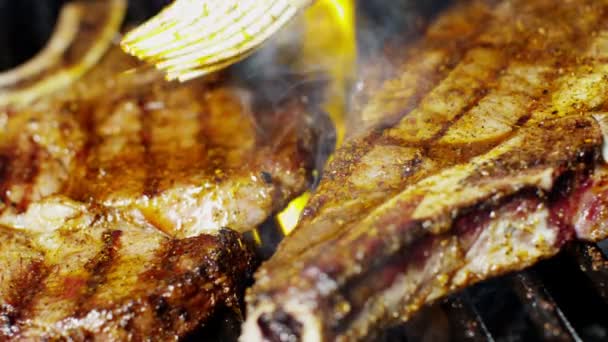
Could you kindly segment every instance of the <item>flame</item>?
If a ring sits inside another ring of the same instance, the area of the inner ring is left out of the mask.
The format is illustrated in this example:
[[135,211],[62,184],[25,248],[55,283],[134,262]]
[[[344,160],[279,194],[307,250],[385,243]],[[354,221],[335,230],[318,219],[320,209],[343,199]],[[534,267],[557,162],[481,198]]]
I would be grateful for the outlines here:
[[286,209],[277,215],[277,220],[281,228],[282,233],[286,236],[290,234],[296,226],[298,222],[300,215],[307,203],[310,197],[310,192],[307,192],[290,202]]
[[344,118],[346,107],[347,90],[354,74],[356,57],[355,16],[355,0],[320,0],[305,13],[303,19],[304,23],[303,56],[301,60],[303,64],[315,63],[309,67],[320,68],[328,73],[332,81],[328,89],[327,100],[323,107],[329,114],[336,125],[338,144],[342,142],[344,135]]
[[[331,83],[328,88],[325,102],[322,107],[330,116],[336,127],[337,144],[340,145],[344,136],[344,120],[349,86],[354,75],[356,55],[355,10],[355,0],[320,0],[305,13],[302,19],[304,31],[302,55],[300,62],[300,68],[322,68],[330,77]],[[307,192],[290,203],[286,209],[277,216],[277,220],[284,235],[289,235],[297,225],[301,213],[310,198],[311,193]]]

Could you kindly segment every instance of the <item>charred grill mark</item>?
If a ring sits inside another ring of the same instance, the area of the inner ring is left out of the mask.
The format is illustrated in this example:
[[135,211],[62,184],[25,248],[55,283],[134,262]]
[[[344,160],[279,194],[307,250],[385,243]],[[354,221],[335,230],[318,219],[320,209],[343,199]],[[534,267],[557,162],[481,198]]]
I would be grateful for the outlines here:
[[[381,84],[379,92],[375,91],[371,98],[367,99],[364,93],[357,96],[365,99],[356,99],[358,103],[367,103],[363,108],[363,112],[369,111],[369,107],[376,111],[395,105],[390,103],[393,99],[389,98],[388,105],[383,93],[391,94],[395,89],[391,84],[392,80],[400,82],[401,75],[412,73],[410,79],[406,79],[405,84],[399,84],[396,90],[406,90],[411,87],[416,91],[400,105],[401,109],[396,111],[394,109],[377,116],[382,118],[375,126],[392,126],[418,106],[424,97],[428,93],[458,65],[470,47],[472,41],[482,34],[492,20],[491,10],[497,4],[485,4],[480,7],[478,3],[476,8],[459,9],[466,12],[469,20],[467,24],[449,19],[443,25],[454,30],[448,29],[449,33],[445,32],[446,28],[441,26],[433,25],[427,29],[426,38],[416,43],[407,51],[405,60],[400,67],[395,68],[391,67],[379,80],[372,80]],[[426,53],[438,53],[442,55],[442,62],[433,70],[428,70]],[[415,86],[407,82],[411,79],[418,79]],[[399,94],[396,99],[403,101],[403,95]],[[473,28],[469,27],[470,22],[476,24]],[[384,65],[383,55],[380,61]],[[352,129],[357,130],[354,125]],[[458,31],[457,35],[453,31]]]
[[[545,133],[540,135],[537,131],[527,135],[526,144],[532,146],[522,150],[512,150],[505,153],[498,158],[480,166],[463,181],[468,184],[474,184],[479,181],[486,180],[490,177],[499,177],[535,168],[552,167],[567,167],[571,168],[587,158],[595,159],[599,157],[599,148],[602,138],[590,118],[575,118],[556,119],[552,121],[538,123],[534,126],[525,128],[530,131],[537,130]],[[568,151],[561,154],[548,153],[552,151]]]
[[[476,48],[498,51],[507,50],[513,47],[507,46],[497,46],[492,44],[475,42],[463,45],[462,50],[458,51],[457,63],[453,63],[453,68],[444,68],[442,77],[424,94],[420,96],[415,96],[416,101],[413,107],[407,109],[400,115],[400,119],[393,124],[407,120],[406,117],[422,104],[422,102],[426,99],[444,82],[448,79],[450,72],[454,71],[457,67],[463,63],[467,53]],[[433,135],[430,139],[421,141],[421,145],[427,143],[435,141],[441,138],[454,123],[478,104],[480,100],[486,96],[488,92],[488,86],[497,79],[501,72],[509,65],[503,62],[500,67],[494,70],[489,70],[488,77],[480,81],[479,88],[474,91],[472,100],[462,109],[456,114],[445,122],[441,124],[441,129]],[[480,31],[477,35],[481,35],[484,31]],[[405,140],[402,144],[406,144]]]
[[97,134],[96,121],[94,109],[92,105],[86,104],[70,103],[67,107],[68,111],[73,114],[78,113],[77,117],[79,120],[80,125],[86,134],[86,140],[82,149],[78,152],[77,159],[85,166],[91,151],[99,141],[99,138]]
[[[209,104],[204,100],[197,101],[201,108],[200,112],[198,114],[198,120],[199,128],[197,136],[197,141],[201,147],[201,154],[203,154],[199,157],[203,162],[207,157],[208,151],[207,147],[208,139],[206,132],[206,128],[208,120],[210,113],[210,109],[208,108]],[[200,93],[208,89],[204,87]]]
[[3,318],[10,326],[1,328],[3,329],[7,328],[11,331],[18,332],[22,323],[32,317],[30,311],[34,303],[34,299],[38,293],[44,289],[44,280],[51,271],[42,260],[34,260],[28,265],[24,269],[23,273],[13,281],[10,287],[13,293],[8,293],[7,300],[9,306],[2,309],[11,309],[0,313]]
[[[245,280],[249,275],[242,271],[251,264],[251,256],[242,243],[238,235],[233,232],[221,231],[218,236],[203,235],[193,238],[181,240],[169,240],[160,248],[153,268],[142,275],[142,281],[153,279],[162,281],[161,291],[153,294],[146,299],[152,309],[158,323],[163,331],[176,331],[175,322],[179,321],[187,326],[213,313],[210,309],[200,309],[209,306],[215,306],[217,302],[238,311],[240,303],[234,298],[243,284],[235,279]],[[184,263],[190,265],[184,268]],[[174,289],[165,292],[169,288]]]
[[[433,72],[424,75],[424,79],[420,80],[419,84],[417,84],[415,92],[401,105],[402,108],[396,113],[385,113],[381,114],[382,120],[376,124],[376,129],[380,131],[393,126],[396,124],[412,111],[419,106],[421,102],[441,81],[445,79],[451,70],[455,68],[465,55],[467,48],[464,44],[459,44],[455,51],[448,49],[439,50],[444,52],[448,59],[445,61]],[[417,64],[414,60],[409,62]]]
[[[103,245],[97,254],[93,257],[84,265],[84,269],[89,276],[85,279],[75,279],[73,287],[67,286],[66,291],[73,291],[65,294],[70,298],[74,298],[75,303],[71,316],[81,318],[87,315],[94,303],[90,303],[90,299],[94,297],[98,289],[106,283],[108,274],[116,262],[121,245],[120,240],[123,231],[117,230],[110,230],[102,233],[101,237]],[[65,284],[71,284],[69,278]],[[91,226],[95,223],[91,223]]]
[[518,119],[514,126],[515,130],[516,129],[523,127],[532,117],[533,116],[529,113],[526,113]]
[[152,268],[140,275],[141,281],[148,281],[151,279],[156,280],[165,278],[172,273],[172,269],[174,257],[178,251],[179,245],[179,240],[173,239],[166,239],[158,249],[155,259],[151,261],[151,265],[156,265]]
[[423,85],[419,85],[413,95],[407,99],[401,110],[397,114],[389,115],[385,114],[381,115],[383,118],[381,122],[377,123],[375,130],[364,139],[370,143],[361,145],[368,148],[362,149],[360,145],[356,153],[360,157],[356,158],[348,158],[350,163],[357,162],[359,159],[370,151],[377,139],[386,139],[387,137],[381,134],[384,130],[392,127],[404,118],[420,105],[423,100],[437,87],[462,60],[468,48],[465,44],[460,44],[456,51],[447,51],[450,55],[451,61],[443,65],[437,70],[429,75],[425,75],[426,79],[424,80]]
[[402,173],[403,178],[407,178],[413,175],[417,172],[418,172],[419,168],[423,162],[422,156],[417,155],[411,160],[405,163]]
[[[408,99],[405,107],[393,118],[379,123],[380,126],[391,127],[410,113],[437,87],[462,60],[473,44],[469,43],[474,40],[488,29],[486,24],[492,20],[492,16],[488,13],[480,14],[481,18],[475,18],[479,23],[478,28],[464,39],[464,37],[440,37],[439,40],[444,41],[448,48],[441,46],[435,41],[430,43],[426,42],[422,43],[420,49],[423,50],[427,49],[440,48],[445,51],[448,58],[434,73],[426,74],[425,77],[424,86],[417,87],[413,95]],[[334,180],[338,177],[348,178],[355,169],[350,166],[355,164],[365,155],[371,150],[378,139],[384,139],[385,137],[382,133],[383,129],[376,128],[372,133],[357,141],[357,145],[350,147],[347,145],[343,147],[337,152],[333,162],[327,168],[333,172],[328,173],[330,178]],[[418,54],[414,54],[411,60],[407,61],[404,65],[415,64]],[[311,215],[318,210],[308,210],[306,216]],[[316,205],[312,201],[311,205]],[[316,206],[321,206],[319,202]]]
[[4,339],[8,339],[14,337],[19,331],[17,324],[17,320],[15,308],[9,304],[2,304],[0,307],[0,338]]
[[[425,144],[431,144],[439,140],[446,134],[450,127],[467,114],[472,109],[477,106],[482,99],[489,93],[490,89],[482,85],[479,89],[476,90],[471,102],[467,104],[464,108],[452,118],[447,121],[443,123],[441,129],[430,138]],[[500,69],[493,73],[488,79],[484,80],[484,84],[488,84],[493,82],[497,79],[499,74],[507,68],[507,65],[503,65]]]
[[102,234],[103,247],[95,257],[88,261],[84,268],[89,272],[89,276],[86,282],[86,290],[82,295],[78,297],[79,303],[77,311],[82,311],[84,306],[89,298],[93,297],[99,287],[105,283],[107,274],[110,270],[117,257],[120,246],[120,238],[123,232],[119,230],[113,230],[111,231],[107,231]]
[[[473,230],[483,230],[484,215],[471,227],[457,228],[451,218],[458,215],[475,215],[475,210],[485,211],[500,207],[511,199],[520,200],[524,197],[531,197],[531,209],[547,211],[552,220],[557,208],[543,189],[555,183],[554,191],[563,186],[553,182],[563,171],[595,167],[601,144],[601,135],[590,118],[565,118],[561,121],[544,118],[544,122],[536,122],[535,112],[550,109],[551,97],[556,87],[554,79],[576,68],[558,66],[559,62],[572,63],[589,43],[593,26],[599,25],[605,13],[593,19],[598,21],[584,27],[584,41],[569,32],[556,32],[559,27],[549,25],[550,32],[559,36],[552,41],[540,34],[540,29],[545,29],[544,23],[555,21],[561,24],[587,13],[576,11],[580,3],[571,3],[567,10],[553,10],[546,5],[554,5],[550,1],[532,2],[527,7],[525,1],[514,2],[515,14],[522,12],[522,19],[529,19],[526,33],[515,32],[512,37],[500,31],[497,39],[512,39],[521,43],[512,43],[505,58],[524,64],[539,65],[553,70],[539,82],[549,84],[543,93],[543,84],[537,87],[535,82],[527,86],[535,91],[522,101],[526,106],[518,107],[517,116],[510,117],[508,123],[514,125],[512,132],[474,152],[483,155],[479,161],[487,160],[487,164],[476,167],[466,164],[460,177],[441,179],[433,179],[438,194],[449,196],[452,185],[464,189],[475,188],[484,191],[484,196],[472,197],[471,203],[457,195],[452,200],[430,210],[421,210],[417,217],[430,217],[426,222],[411,222],[413,216],[405,216],[401,207],[396,201],[383,198],[380,210],[377,203],[365,202],[374,206],[373,211],[362,215],[364,223],[354,224],[330,223],[320,226],[334,232],[348,232],[335,239],[325,239],[322,244],[316,241],[312,243],[293,240],[287,242],[274,258],[292,258],[291,250],[305,251],[297,255],[302,266],[295,266],[287,262],[271,264],[262,269],[260,279],[254,288],[253,307],[270,299],[280,310],[283,300],[302,295],[299,299],[311,300],[314,307],[312,315],[320,320],[323,332],[333,328],[336,335],[347,340],[351,335],[358,338],[364,337],[367,331],[358,330],[359,326],[352,326],[353,313],[365,305],[378,305],[378,316],[362,318],[358,323],[374,325],[376,318],[390,319],[392,315],[409,314],[419,305],[430,299],[427,284],[414,290],[411,298],[394,298],[400,294],[390,293],[393,298],[387,300],[405,310],[401,312],[390,311],[384,297],[373,297],[369,294],[384,294],[395,279],[395,272],[408,276],[407,264],[418,259],[411,255],[418,245],[424,245],[425,238],[433,240],[444,237],[459,238]],[[524,257],[492,273],[479,273],[476,278],[466,280],[467,284],[456,282],[453,273],[446,273],[450,287],[464,286],[496,274],[520,268],[541,258],[549,256],[573,236],[572,228],[564,218],[558,216],[560,222],[549,222],[548,226],[559,230],[556,241],[535,256]],[[332,187],[344,186],[339,177],[329,175],[321,189],[313,198],[313,202],[325,203],[337,197],[336,208],[347,200],[331,193]],[[295,233],[305,237],[319,227],[316,222],[325,223],[332,220],[337,210],[318,213],[313,210],[306,223],[312,222],[311,227],[302,226]],[[344,174],[361,165],[361,160],[344,153],[336,167],[332,166],[330,170],[345,170]],[[565,53],[538,60],[536,52],[529,54],[527,49],[538,49],[547,45],[551,48],[561,47]],[[354,151],[374,148],[380,139],[374,131],[375,139],[353,141],[349,147]],[[405,202],[413,202],[410,196],[424,192],[426,197],[432,191],[423,181],[418,189],[415,185],[400,198]],[[508,184],[511,177],[519,177],[528,170],[534,178],[546,175],[540,171],[553,171],[541,181],[519,181]],[[454,159],[438,154],[434,172],[450,167]],[[425,158],[430,148],[435,149],[435,141],[412,142],[406,146],[425,148]],[[485,84],[481,89],[498,88],[505,90],[498,95],[513,96],[511,88]],[[357,209],[339,213],[344,217],[361,215]],[[427,230],[415,229],[408,224],[427,225]],[[572,191],[567,191],[557,197],[572,198]],[[498,150],[485,154],[493,145],[502,145]],[[270,320],[276,319],[281,329],[282,319],[269,314]],[[505,191],[500,180],[513,187]],[[269,323],[256,321],[261,329]],[[449,125],[465,116],[461,113]],[[342,308],[352,310],[345,314],[338,309]],[[469,161],[473,155],[467,155],[463,162]],[[490,183],[492,178],[497,178],[500,182]],[[567,205],[562,211],[572,211]],[[537,207],[535,203],[541,203],[545,207]],[[454,289],[446,287],[444,293]],[[536,45],[528,48],[527,43]],[[469,247],[458,246],[461,250]],[[516,139],[508,139],[516,134]]]
[[[467,146],[466,149],[469,153],[462,154],[461,152],[454,153],[454,150],[462,150],[457,146],[447,147],[432,145],[427,145],[425,156],[432,148],[434,159],[443,158],[448,155],[455,155],[461,157],[455,159],[453,163],[463,163],[478,155],[480,155],[488,151],[492,148],[514,136],[532,117],[532,112],[550,104],[551,96],[558,86],[554,80],[561,75],[557,69],[545,75],[543,84],[545,88],[541,93],[540,97],[534,96],[530,97],[527,112],[518,118],[516,122],[513,124],[511,132],[500,140],[490,144],[477,144],[477,146]],[[466,116],[467,112],[474,108],[485,95],[491,91],[487,88],[481,88],[479,94],[473,103],[469,104],[464,110],[448,122],[444,123],[443,127],[429,143],[438,142],[458,120]],[[516,61],[520,62],[533,63],[539,59],[545,57],[547,51],[543,50],[541,54],[529,53],[525,49],[529,43],[525,40],[522,45],[518,43],[518,48],[509,53]],[[574,62],[580,52],[573,49],[560,49],[559,58],[551,55],[551,62],[547,65]],[[578,43],[578,47],[584,49],[585,46],[589,46],[593,38],[588,35],[582,35],[581,28],[576,27],[576,32],[571,35],[581,38],[573,40]],[[603,15],[599,15],[595,21],[591,25],[593,31],[597,30],[602,23]],[[561,41],[550,42],[555,46],[549,49],[555,49],[565,43]],[[503,73],[507,68],[507,66],[496,74],[499,75]],[[527,37],[527,40],[535,39],[534,35]],[[606,12],[606,7],[602,7],[602,13]],[[449,154],[447,150],[452,150]]]
[[144,153],[143,162],[146,170],[146,174],[143,185],[143,195],[151,198],[159,194],[160,188],[160,180],[156,173],[158,168],[156,159],[153,148],[153,120],[152,115],[147,106],[147,99],[143,98],[139,98],[137,102],[140,109],[140,119],[141,125],[140,138]]
[[[564,43],[562,39],[555,39],[549,42],[542,50],[530,52],[528,49],[530,44],[538,38],[538,32],[533,27],[518,33],[521,39],[505,43],[494,43],[485,41],[482,39],[478,42],[470,46],[472,47],[482,48],[504,51],[507,60],[524,61],[531,63],[538,63],[538,59],[545,56],[547,50],[559,50],[558,47],[565,45],[565,50],[571,54],[569,56],[564,52],[560,50],[559,54],[559,58],[552,56],[557,63],[576,59],[576,52],[568,48],[567,43]],[[474,101],[452,119],[442,124],[441,130],[426,143],[431,143],[437,141],[460,119],[466,116],[467,112],[475,107],[484,96],[499,85],[491,83],[496,79],[512,64],[510,63],[499,70],[485,82],[486,88],[482,85],[477,94]],[[538,6],[534,10],[538,14],[547,10],[546,5]],[[562,15],[559,9],[555,9],[552,4],[551,10],[558,14]],[[541,23],[550,24],[549,21],[534,24],[542,28]],[[588,34],[583,41],[588,43],[590,38]],[[602,21],[597,20],[592,24],[596,26]],[[546,82],[550,82],[554,75],[550,75]],[[581,29],[579,27],[577,33],[571,35],[576,36]],[[548,95],[548,91],[543,94]],[[532,104],[535,99],[531,99]],[[603,18],[598,16],[597,19]],[[486,86],[490,83],[490,87]],[[579,45],[586,45],[584,43]]]
[[349,303],[349,308],[348,313],[344,315],[333,324],[332,329],[337,336],[346,333],[350,326],[360,314],[369,298],[377,298],[388,288],[392,286],[399,276],[406,273],[408,269],[424,263],[429,255],[425,253],[432,248],[434,242],[440,238],[432,236],[424,237],[421,231],[421,237],[414,248],[406,247],[376,262],[369,271],[350,281],[345,285],[338,298],[342,298],[343,302]]
[[[84,145],[78,156],[78,159],[83,167],[84,182],[96,176],[97,170],[92,170],[89,163],[89,157],[92,151],[99,142],[100,140],[97,134],[97,124],[94,109],[91,107],[87,106],[81,117],[82,122],[81,125],[86,133],[86,140]],[[118,104],[114,103],[111,110],[114,110]]]
[[[28,139],[28,143],[23,146],[18,146],[18,142],[15,142],[10,148],[8,152],[0,156],[0,198],[6,206],[3,210],[9,207],[15,208],[18,213],[23,213],[28,207],[34,188],[34,183],[39,171],[39,146],[32,139]],[[21,197],[16,204],[10,197],[11,186],[23,186],[24,190]],[[28,150],[24,151],[18,147],[24,147]]]
[[452,122],[446,124],[434,139],[433,143],[428,145],[423,148],[423,155],[438,162],[437,170],[453,165],[465,163],[487,152],[516,135],[519,130],[524,127],[527,122],[532,118],[532,112],[536,104],[535,99],[533,99],[529,110],[518,119],[511,128],[511,131],[499,140],[492,140],[487,142],[483,141],[473,143],[455,144],[451,144],[441,143],[441,140],[458,121],[466,116],[466,112],[454,118]]
[[[472,102],[467,105],[464,109],[451,120],[445,123],[440,131],[430,140],[420,143],[406,143],[394,141],[397,145],[408,147],[421,147],[424,152],[424,157],[429,157],[429,151],[439,152],[433,154],[435,159],[441,160],[451,154],[439,147],[433,144],[442,137],[454,123],[463,117],[473,108],[486,96],[490,89],[486,86],[481,86]],[[502,49],[508,51],[508,55],[518,60],[522,58],[531,58],[530,56],[520,57],[521,51],[525,51],[527,45],[526,41],[530,39],[529,35],[523,43],[517,42],[510,45],[501,47],[493,44],[482,42],[477,45],[497,49]],[[482,154],[500,143],[501,141],[485,145],[467,154],[455,153],[461,157],[447,163],[440,163],[438,167],[445,167],[450,164],[465,162],[473,157],[477,155]],[[530,120],[531,116],[529,112],[517,120],[513,131],[507,138],[515,134],[520,127]],[[508,67],[510,63],[506,63],[492,75],[488,79],[484,80],[484,84],[491,84]],[[532,98],[530,102],[530,108],[537,106],[536,99]],[[352,165],[359,160],[351,159],[345,166]],[[557,72],[548,76],[548,81],[557,76]],[[542,94],[546,98],[550,98],[548,90]],[[360,145],[369,146],[374,146],[374,140],[372,142]],[[386,140],[387,136],[383,136],[380,140]]]
[[[144,236],[149,226],[123,217],[117,213],[140,204],[131,205],[143,192],[147,197],[158,192],[155,177],[161,174],[154,166],[163,167],[164,148],[159,124],[165,112],[155,111],[157,107],[143,101],[165,96],[145,88],[138,70],[135,76],[137,90],[121,89],[128,84],[127,74],[112,78],[104,74],[107,63],[92,71],[98,82],[92,94],[86,93],[92,80],[87,76],[57,100],[73,99],[62,108],[52,107],[59,112],[61,128],[47,136],[46,127],[31,125],[43,142],[34,148],[43,156],[37,157],[40,170],[24,178],[38,178],[39,184],[57,168],[65,167],[59,176],[69,178],[56,198],[69,206],[82,198],[91,205],[76,203],[81,216],[54,231],[44,231],[52,237],[44,241],[42,248],[51,250],[41,257],[49,268],[38,282],[30,279],[14,287],[32,290],[16,297],[26,313],[22,314],[12,305],[0,308],[0,327],[21,324],[24,337],[102,339],[116,331],[118,337],[127,336],[136,340],[155,335],[158,320],[153,316],[162,317],[169,328],[159,338],[173,338],[190,330],[185,324],[198,324],[224,301],[234,308],[239,304],[244,275],[249,271],[246,258],[241,258],[242,250],[221,250],[225,248],[236,249],[234,245],[212,238],[194,240],[188,245],[156,235],[153,242],[164,241],[162,246],[148,245],[142,250],[125,244],[136,234],[121,233],[123,219],[128,220],[128,229],[144,229]],[[23,165],[33,163],[27,159],[29,147],[26,141],[29,134],[21,134],[19,143],[24,154],[0,147],[0,182],[15,185]],[[145,280],[144,273],[155,267],[160,264],[156,278]],[[273,170],[273,181],[279,182],[285,170]],[[188,105],[198,99],[205,106],[207,100],[194,97],[185,101]],[[157,294],[153,311],[148,311],[153,295]],[[54,251],[56,245],[70,247],[63,251]],[[101,222],[86,224],[93,215]],[[203,109],[199,114],[199,121],[207,120]],[[183,115],[189,122],[196,121],[196,116]],[[146,282],[133,285],[133,279],[141,279]],[[48,227],[23,227],[38,231]],[[143,98],[138,105],[132,105],[138,96]],[[148,169],[142,191],[143,172]],[[63,202],[63,194],[69,194],[70,200]],[[154,111],[154,121],[149,121],[150,111]],[[121,174],[128,165],[136,167]],[[33,305],[23,298],[32,296]],[[293,179],[292,168],[285,171]],[[182,167],[172,160],[172,167]],[[110,206],[119,211],[109,210],[103,206]],[[204,95],[205,90],[191,93]],[[260,151],[256,150],[251,153],[257,157]],[[34,175],[39,171],[45,172],[40,176]],[[274,164],[276,156],[268,160]],[[129,267],[138,262],[140,267]],[[200,135],[201,143],[207,137]],[[163,249],[162,255],[153,255]],[[296,192],[300,186],[292,186]],[[19,274],[10,274],[11,279]]]
[[10,176],[11,178],[10,167],[12,158],[10,154],[0,154],[0,200],[7,206],[4,208],[0,208],[0,213],[6,209],[6,207],[10,206],[10,201],[7,195],[8,188],[10,184]]
[[[474,92],[469,102],[457,113],[450,119],[442,123],[442,127],[430,139],[417,142],[404,141],[393,135],[382,135],[381,138],[369,144],[371,147],[378,143],[391,144],[403,147],[411,147],[420,148],[421,154],[409,163],[415,166],[413,171],[408,173],[408,176],[414,174],[423,159],[430,157],[436,148],[435,143],[439,141],[446,133],[453,124],[466,115],[474,108],[478,105],[480,101],[486,97],[492,88],[496,86],[496,81],[502,73],[510,65],[506,59],[497,67],[487,74],[483,80],[479,80],[479,86]],[[406,179],[409,177],[404,177],[405,182],[411,183],[423,176],[427,176],[436,172],[447,165],[451,164],[444,159],[452,160],[452,164],[459,162],[464,162],[478,154],[485,152],[493,146],[484,146],[484,148],[469,154],[457,153],[455,158],[447,158],[443,155],[439,155],[437,159],[445,162],[437,164],[432,170],[427,170],[424,174],[412,179]],[[349,160],[347,164],[350,165],[359,161]],[[502,49],[512,50],[514,47],[502,47]],[[501,47],[492,46],[491,49],[499,50]],[[518,45],[517,48],[523,48],[523,45]],[[446,149],[440,149],[442,152]]]
[[[119,337],[126,336],[134,340],[143,340],[152,336],[161,340],[174,339],[191,331],[199,324],[210,317],[222,304],[237,309],[239,304],[234,298],[240,290],[251,263],[251,255],[242,245],[238,234],[234,232],[220,232],[219,236],[204,235],[182,240],[166,240],[163,246],[158,248],[156,258],[148,261],[154,267],[140,275],[141,282],[145,283],[144,290],[124,300],[114,302],[94,303],[90,306],[81,306],[79,311],[58,322],[57,326],[70,336],[85,338],[91,334],[103,333],[104,338],[106,332],[117,332]],[[90,317],[92,310],[97,310],[103,314],[99,322],[100,328],[89,328],[85,325],[72,327],[74,318]],[[114,231],[109,231],[104,234],[104,239],[109,246],[117,238]]]
[[[474,92],[471,100],[457,113],[451,118],[442,123],[441,122],[441,127],[430,139],[421,141],[419,144],[413,144],[406,142],[401,142],[401,145],[407,146],[408,145],[430,146],[439,141],[447,133],[449,129],[461,119],[469,114],[471,110],[478,106],[480,102],[494,90],[498,87],[498,81],[503,73],[512,65],[509,62],[509,57],[511,57],[519,51],[525,49],[526,41],[522,44],[518,44],[514,46],[495,46],[488,43],[484,43],[479,46],[485,46],[485,48],[498,51],[502,50],[511,51],[504,55],[504,63],[487,75],[485,79],[481,80],[478,88]],[[393,138],[398,140],[395,136]]]
[[[84,190],[81,183],[85,183],[97,176],[97,170],[95,170],[95,155],[93,154],[95,147],[99,144],[101,139],[97,133],[97,121],[95,115],[95,109],[93,104],[85,103],[70,102],[64,107],[64,111],[68,114],[76,117],[78,121],[79,126],[85,134],[85,141],[82,148],[76,152],[76,160],[77,164],[75,168],[77,175],[74,180],[69,180],[64,187],[64,192],[68,193],[76,199],[86,201],[90,200],[83,192]],[[114,102],[111,108],[114,110],[119,103]]]
[[5,179],[4,178],[7,176],[9,168],[10,161],[10,157],[4,154],[0,154],[0,181]]
[[281,310],[279,310],[271,315],[267,314],[261,315],[257,322],[262,332],[265,341],[274,342],[300,342],[303,328],[301,323],[294,319],[288,314]]
[[22,168],[19,182],[24,186],[23,194],[21,200],[17,203],[16,208],[18,213],[22,213],[26,211],[30,203],[34,189],[34,184],[40,170],[40,148],[36,142],[32,139],[30,139],[31,149],[26,167]]
[[[461,240],[467,235],[474,234],[486,228],[492,217],[490,212],[509,211],[518,206],[515,204],[530,201],[529,208],[536,208],[541,202],[550,209],[549,223],[560,233],[556,243],[555,252],[568,241],[574,237],[572,227],[565,223],[574,211],[563,208],[564,201],[571,203],[570,195],[581,191],[578,187],[585,184],[588,177],[586,172],[564,174],[549,193],[540,192],[534,188],[525,188],[511,195],[495,201],[481,203],[462,210],[452,224],[454,228],[445,233],[436,235],[420,229],[420,222],[412,222],[413,226],[418,226],[416,233],[418,237],[414,239],[416,245],[406,244],[397,250],[378,259],[363,273],[351,279],[341,287],[338,294],[334,294],[328,302],[330,308],[343,306],[346,302],[349,308],[344,314],[334,313],[331,328],[335,336],[348,335],[354,321],[361,313],[365,305],[372,298],[379,299],[384,291],[394,285],[397,278],[405,274],[413,267],[423,267],[432,254],[437,244],[454,239],[458,239],[457,247],[464,256],[468,247]],[[399,305],[404,315],[409,315],[412,307],[424,304],[432,289],[424,287],[429,285],[421,282],[411,294],[412,302],[404,301]],[[456,273],[462,265],[447,272],[440,270],[436,271],[447,276],[446,283],[451,284]],[[477,282],[482,279],[476,279],[471,282]]]

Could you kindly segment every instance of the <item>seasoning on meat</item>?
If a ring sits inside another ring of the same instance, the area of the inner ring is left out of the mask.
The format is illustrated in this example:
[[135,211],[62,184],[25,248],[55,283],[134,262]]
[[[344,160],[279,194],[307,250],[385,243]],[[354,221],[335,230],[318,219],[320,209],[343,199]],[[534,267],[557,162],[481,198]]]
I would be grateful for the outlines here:
[[[199,327],[218,309],[227,307],[237,311],[254,265],[253,257],[239,233],[255,228],[307,188],[314,153],[307,109],[298,96],[266,106],[251,87],[236,84],[226,75],[207,83],[202,81],[179,84],[166,82],[158,72],[142,68],[116,46],[85,77],[62,92],[55,93],[24,107],[0,109],[0,339],[27,340],[165,340],[178,338]],[[269,183],[263,173],[273,175]]]
[[516,0],[460,2],[436,19],[422,39],[398,55],[405,59],[390,64],[401,66],[379,86],[365,90],[366,104],[357,109],[358,127],[328,165],[323,178],[293,234],[285,239],[274,256],[256,273],[256,282],[248,294],[248,316],[242,337],[243,341],[291,341],[354,340],[366,338],[382,327],[408,319],[420,306],[483,279],[523,268],[557,253],[566,242],[573,239],[599,240],[608,236],[607,171],[601,158],[606,127],[608,84],[608,1],[582,1]]

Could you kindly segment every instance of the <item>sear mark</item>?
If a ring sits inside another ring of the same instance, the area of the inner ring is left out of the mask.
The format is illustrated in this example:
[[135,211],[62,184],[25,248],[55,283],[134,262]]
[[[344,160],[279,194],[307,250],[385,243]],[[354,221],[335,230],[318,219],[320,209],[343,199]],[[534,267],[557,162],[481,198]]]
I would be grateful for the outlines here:
[[269,314],[262,314],[258,320],[258,324],[262,332],[264,340],[272,342],[297,342],[301,340],[302,329],[302,325],[291,316],[281,310],[278,310],[271,315]]
[[271,173],[264,171],[261,172],[261,177],[266,184],[271,184],[273,183],[273,179]]

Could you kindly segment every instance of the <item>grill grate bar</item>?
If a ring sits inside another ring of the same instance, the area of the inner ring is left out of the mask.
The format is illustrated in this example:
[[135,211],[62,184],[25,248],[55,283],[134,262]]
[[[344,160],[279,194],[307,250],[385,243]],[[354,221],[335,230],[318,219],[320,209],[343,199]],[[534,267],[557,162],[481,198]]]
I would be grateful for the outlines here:
[[515,292],[520,298],[524,308],[539,332],[540,336],[547,340],[556,341],[583,341],[572,325],[562,312],[557,304],[551,296],[546,290],[541,280],[536,274],[531,271],[526,271],[517,274],[512,277],[512,285]]
[[572,325],[559,307],[556,307],[556,312],[571,334],[572,338],[577,342],[583,342],[583,339],[577,334]]
[[591,281],[591,282],[598,292],[598,293],[608,304],[608,261],[599,247],[595,245],[587,244],[578,244],[568,248],[568,253],[573,256],[579,265],[580,268]]
[[527,270],[484,281],[449,297],[423,310],[404,326],[392,328],[389,334],[379,341],[435,342],[466,341],[517,341],[521,340],[558,341],[608,341],[608,319],[605,315],[608,304],[598,290],[604,288],[604,282],[608,281],[608,260],[597,246],[577,243],[566,247],[564,251],[553,258],[546,260]]
[[564,322],[568,322],[567,328],[571,326],[573,331],[577,332],[579,340],[588,341],[606,341],[608,337],[608,317],[604,314],[608,309],[608,303],[598,290],[598,286],[585,270],[581,263],[586,258],[586,254],[579,254],[577,258],[577,251],[585,251],[584,245],[579,243],[574,243],[567,245],[563,252],[552,258],[544,261],[535,266],[532,270],[542,281],[542,286],[556,304],[557,313]]
[[460,295],[453,296],[443,302],[441,306],[449,317],[451,334],[453,340],[462,341],[489,341],[493,342],[494,338],[487,327],[478,311],[471,302],[469,296],[466,292]]

